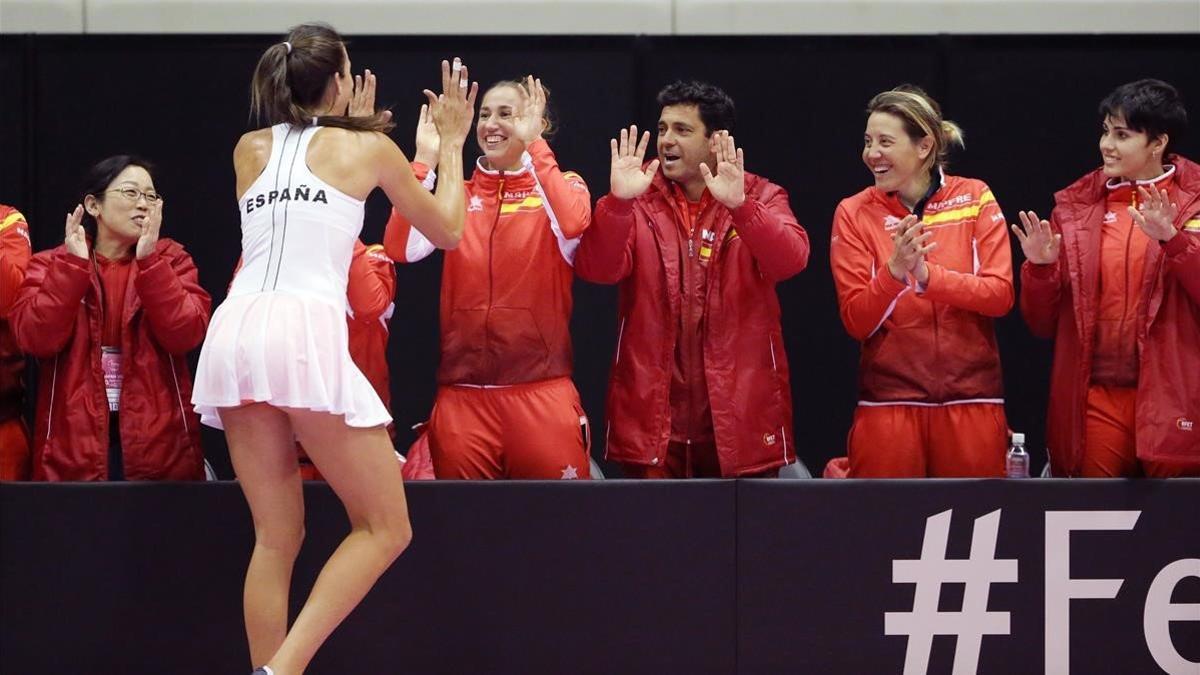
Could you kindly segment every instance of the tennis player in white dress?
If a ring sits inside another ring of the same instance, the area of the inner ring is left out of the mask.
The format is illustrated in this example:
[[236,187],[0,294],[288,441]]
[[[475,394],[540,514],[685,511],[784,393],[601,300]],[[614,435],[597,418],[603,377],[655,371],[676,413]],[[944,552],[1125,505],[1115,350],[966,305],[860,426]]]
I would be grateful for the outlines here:
[[[452,249],[461,237],[465,217],[462,148],[471,127],[476,89],[460,61],[442,62],[442,94],[425,91],[441,139],[439,163],[442,179],[432,195],[416,181],[406,158],[388,136],[390,113],[374,111],[374,75],[353,78],[342,38],[326,24],[303,24],[262,54],[252,82],[253,108],[271,127],[244,134],[234,151],[244,264],[222,305],[214,313],[198,364],[193,402],[205,423],[225,429],[234,468],[252,512],[256,538],[244,585],[245,622],[252,666],[270,675],[299,675],[320,646],[410,542],[411,534],[400,469],[384,426],[390,421],[389,413],[348,354],[345,287],[354,244],[362,227],[364,199],[377,187],[436,245]],[[304,530],[304,507],[295,444],[298,439],[345,507],[353,529],[324,566],[300,614],[288,630],[288,590]]]

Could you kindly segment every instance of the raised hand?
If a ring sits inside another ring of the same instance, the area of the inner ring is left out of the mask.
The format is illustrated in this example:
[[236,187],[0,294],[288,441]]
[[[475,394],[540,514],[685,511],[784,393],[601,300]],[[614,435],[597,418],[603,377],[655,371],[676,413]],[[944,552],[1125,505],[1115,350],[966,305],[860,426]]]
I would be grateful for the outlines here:
[[159,237],[162,219],[163,202],[161,200],[150,206],[148,216],[140,222],[141,232],[137,242],[135,255],[137,259],[143,259],[155,250]]
[[82,225],[82,219],[84,211],[83,206],[80,204],[71,212],[66,215],[65,226],[65,235],[64,242],[68,252],[73,255],[85,259],[89,259],[89,250],[85,231]]
[[427,89],[423,91],[428,100],[430,115],[437,129],[442,143],[451,143],[461,148],[470,132],[474,114],[474,107],[478,89],[478,82],[470,83],[467,66],[456,56],[452,63],[443,60],[441,64],[442,78],[442,93],[438,95]]
[[700,172],[711,195],[728,208],[735,209],[745,201],[744,175],[744,159],[742,149],[736,147],[733,137],[726,131],[716,131],[710,138],[710,149],[716,158],[716,176],[705,163],[700,165]]
[[610,190],[613,195],[621,199],[632,199],[644,193],[649,187],[659,166],[659,160],[655,159],[643,170],[642,165],[649,140],[649,132],[643,132],[639,142],[636,125],[632,125],[627,129],[621,129],[620,139],[610,139],[611,155]]
[[918,266],[924,262],[924,257],[938,246],[936,242],[925,243],[934,235],[932,231],[923,231],[924,223],[920,222],[916,215],[911,214],[902,219],[897,230],[892,236],[894,244],[893,252],[887,264],[889,271],[893,277],[899,281],[906,281],[908,273],[915,271]]
[[1134,221],[1150,238],[1164,242],[1174,237],[1177,231],[1173,224],[1178,214],[1178,208],[1176,204],[1171,203],[1167,191],[1155,188],[1148,189],[1138,186],[1139,202],[1139,208],[1127,207]]
[[[376,113],[375,105],[377,77],[367,68],[363,75],[356,75],[354,79],[354,91],[349,104],[348,115],[352,117],[370,117]],[[383,111],[385,120],[390,120],[392,115],[391,111]]]
[[540,80],[530,75],[526,78],[525,87],[518,88],[521,98],[521,107],[514,125],[514,130],[517,137],[526,146],[539,139],[545,128],[545,113],[547,98]]
[[422,163],[433,169],[437,167],[440,144],[440,138],[437,128],[432,119],[428,104],[423,104],[421,107],[415,133],[415,150],[414,161]]
[[1022,211],[1018,213],[1022,227],[1015,225],[1010,226],[1019,241],[1026,259],[1032,263],[1041,265],[1054,263],[1058,259],[1061,246],[1061,234],[1054,234],[1048,221],[1039,219],[1035,212],[1029,211]]

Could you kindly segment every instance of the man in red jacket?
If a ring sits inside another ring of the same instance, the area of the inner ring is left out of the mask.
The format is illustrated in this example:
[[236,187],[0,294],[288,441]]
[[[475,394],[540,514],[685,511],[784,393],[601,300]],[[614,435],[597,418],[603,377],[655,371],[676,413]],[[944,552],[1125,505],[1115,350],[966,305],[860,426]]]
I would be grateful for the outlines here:
[[0,204],[0,480],[27,480],[30,473],[30,452],[28,431],[22,416],[24,393],[23,375],[25,364],[25,357],[17,346],[8,321],[8,315],[23,279],[31,256],[30,236],[24,216],[14,208]]
[[635,125],[611,141],[610,193],[600,200],[577,253],[576,273],[596,283],[619,283],[618,343],[611,373],[608,400],[607,458],[621,463],[627,476],[653,478],[773,475],[780,466],[795,461],[787,358],[783,346],[775,284],[805,269],[810,249],[806,233],[796,220],[784,189],[744,170],[743,153],[730,134],[734,119],[734,103],[719,87],[699,82],[675,82],[659,92],[658,159],[642,166],[649,133],[638,139]]

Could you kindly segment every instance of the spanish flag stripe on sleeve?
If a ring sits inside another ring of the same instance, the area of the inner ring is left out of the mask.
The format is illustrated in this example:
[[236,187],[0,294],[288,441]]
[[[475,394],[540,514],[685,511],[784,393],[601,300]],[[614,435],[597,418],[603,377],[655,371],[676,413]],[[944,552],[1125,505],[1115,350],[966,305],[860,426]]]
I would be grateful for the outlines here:
[[1189,220],[1184,224],[1183,229],[1190,232],[1200,232],[1200,218],[1194,218]]
[[981,210],[979,204],[965,207],[932,214],[922,219],[926,225],[952,222],[974,218],[977,218]]
[[14,212],[5,217],[4,219],[0,224],[0,232],[18,222],[24,222],[24,216],[19,212]]
[[980,197],[980,206],[996,201],[992,192],[989,188],[983,192]]
[[524,209],[536,209],[541,207],[543,202],[540,196],[531,195],[519,202],[513,202],[503,203],[500,208],[500,213],[512,213]]

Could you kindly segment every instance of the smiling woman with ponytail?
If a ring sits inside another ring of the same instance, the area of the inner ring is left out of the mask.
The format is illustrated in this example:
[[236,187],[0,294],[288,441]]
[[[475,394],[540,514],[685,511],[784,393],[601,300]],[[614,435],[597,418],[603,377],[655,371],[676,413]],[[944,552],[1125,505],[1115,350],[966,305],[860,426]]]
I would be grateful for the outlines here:
[[[462,235],[465,217],[462,154],[477,91],[461,61],[441,62],[442,94],[426,91],[430,116],[440,138],[438,164],[444,178],[432,195],[417,182],[407,159],[388,136],[390,113],[374,111],[375,76],[353,77],[342,37],[326,24],[303,24],[265,50],[252,81],[252,113],[270,127],[244,134],[234,150],[244,261],[224,303],[215,311],[198,365],[193,402],[204,423],[225,429],[234,468],[253,515],[256,540],[244,583],[244,611],[252,665],[268,675],[299,675],[321,645],[409,543],[411,535],[401,474],[385,427],[391,416],[349,355],[346,314],[348,269],[362,225],[365,199],[378,186],[428,239],[445,248],[455,248]],[[304,533],[304,508],[295,445],[297,440],[344,504],[352,530],[325,565],[302,611],[288,630],[288,597],[292,570]]]
[[858,402],[848,440],[849,477],[995,477],[1003,474],[1007,434],[1000,361],[992,320],[1009,312],[1014,299],[1010,250],[1003,216],[991,189],[982,181],[945,172],[950,148],[963,146],[963,132],[944,117],[937,102],[918,87],[903,85],[876,95],[868,104],[861,156],[875,184],[841,201],[835,213],[830,256],[841,317],[848,332],[861,343]]

